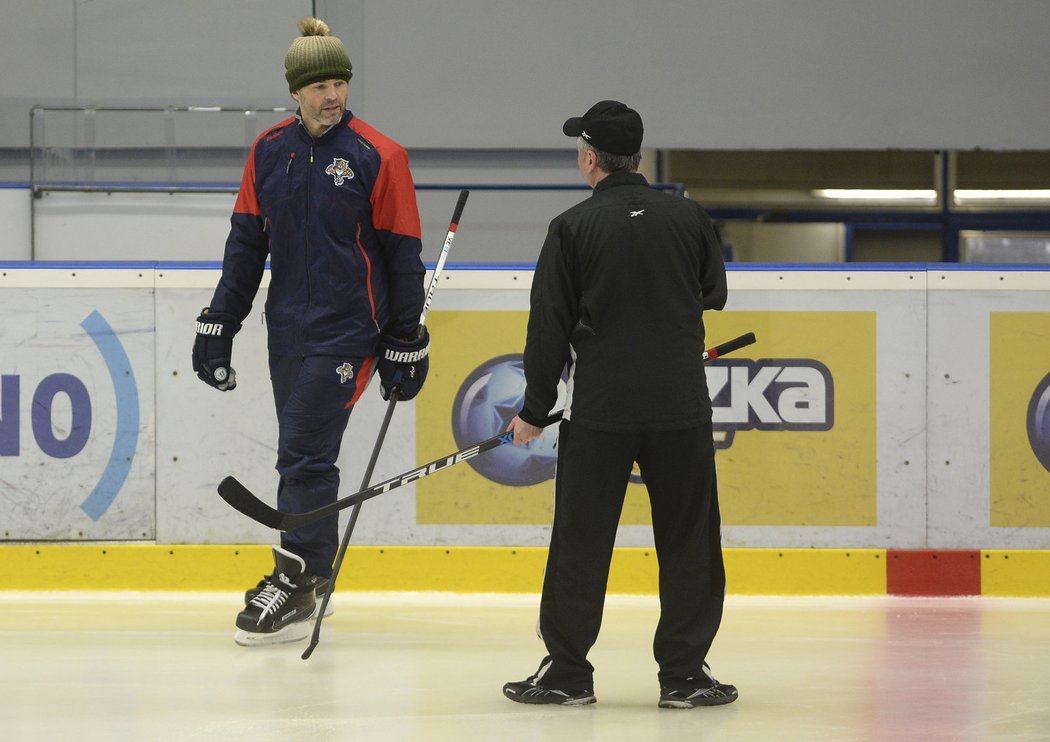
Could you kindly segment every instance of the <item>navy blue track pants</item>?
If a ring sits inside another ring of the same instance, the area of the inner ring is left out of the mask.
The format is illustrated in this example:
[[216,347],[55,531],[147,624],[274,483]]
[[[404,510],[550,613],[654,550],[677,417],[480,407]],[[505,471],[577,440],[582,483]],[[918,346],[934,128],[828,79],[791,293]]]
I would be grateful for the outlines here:
[[[321,508],[337,499],[340,479],[336,463],[351,411],[368,384],[374,368],[375,357],[355,358],[320,356],[301,357],[270,354],[271,379],[279,428],[277,470],[280,476],[277,499],[278,509],[292,514]],[[305,559],[307,571],[318,576],[330,577],[339,539],[337,514],[301,528],[282,533],[281,547]]]

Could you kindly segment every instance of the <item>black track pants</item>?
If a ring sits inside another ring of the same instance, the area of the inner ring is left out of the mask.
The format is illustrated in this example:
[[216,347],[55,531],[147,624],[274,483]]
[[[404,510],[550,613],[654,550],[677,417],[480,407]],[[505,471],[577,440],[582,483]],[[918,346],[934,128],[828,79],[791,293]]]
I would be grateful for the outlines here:
[[593,667],[586,658],[599,633],[613,545],[633,462],[637,461],[649,492],[655,544],[660,570],[659,582],[661,614],[653,645],[662,684],[702,674],[701,668],[720,625],[725,595],[725,575],[720,542],[720,526],[711,424],[674,431],[619,433],[596,431],[565,420],[560,427],[553,530],[543,586],[540,628],[552,664],[540,681],[544,686],[563,689],[592,689]]

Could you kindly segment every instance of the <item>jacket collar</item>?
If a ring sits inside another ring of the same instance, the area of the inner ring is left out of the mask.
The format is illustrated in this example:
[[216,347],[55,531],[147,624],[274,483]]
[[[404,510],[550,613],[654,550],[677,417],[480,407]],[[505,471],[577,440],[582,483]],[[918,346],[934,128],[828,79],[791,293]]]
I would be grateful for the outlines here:
[[628,172],[619,171],[610,174],[597,183],[593,190],[594,194],[609,188],[627,185],[649,185],[647,179],[641,174],[634,172]]
[[305,139],[313,143],[319,143],[325,141],[333,136],[333,132],[348,125],[353,116],[352,112],[348,108],[344,113],[340,121],[330,127],[323,133],[319,137],[315,138],[310,135],[303,122],[300,109],[296,109],[295,117],[298,123],[298,130]]

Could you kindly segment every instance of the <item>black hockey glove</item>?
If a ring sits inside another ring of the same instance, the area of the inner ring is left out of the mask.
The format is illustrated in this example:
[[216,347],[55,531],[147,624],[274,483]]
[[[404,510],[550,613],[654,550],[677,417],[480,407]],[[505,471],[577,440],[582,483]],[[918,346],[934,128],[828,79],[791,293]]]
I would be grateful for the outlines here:
[[427,376],[429,365],[428,357],[430,337],[426,327],[421,325],[414,336],[409,338],[399,338],[388,335],[383,335],[380,342],[378,369],[381,382],[380,390],[383,400],[389,400],[392,392],[398,390],[398,400],[405,401],[414,398],[420,391]]
[[192,354],[192,367],[200,379],[221,391],[230,391],[236,387],[236,374],[231,365],[233,337],[242,326],[230,315],[223,313],[212,313],[205,307],[196,322],[196,333]]

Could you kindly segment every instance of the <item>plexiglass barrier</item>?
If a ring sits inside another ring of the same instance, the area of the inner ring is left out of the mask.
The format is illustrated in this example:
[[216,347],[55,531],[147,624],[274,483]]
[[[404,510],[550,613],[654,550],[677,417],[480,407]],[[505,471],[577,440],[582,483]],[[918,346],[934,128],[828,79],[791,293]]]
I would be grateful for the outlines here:
[[61,107],[36,106],[31,110],[30,179],[34,194],[47,190],[106,191],[132,191],[231,190],[239,183],[245,158],[255,138],[268,128],[294,114],[294,108],[178,107],[148,108]]

